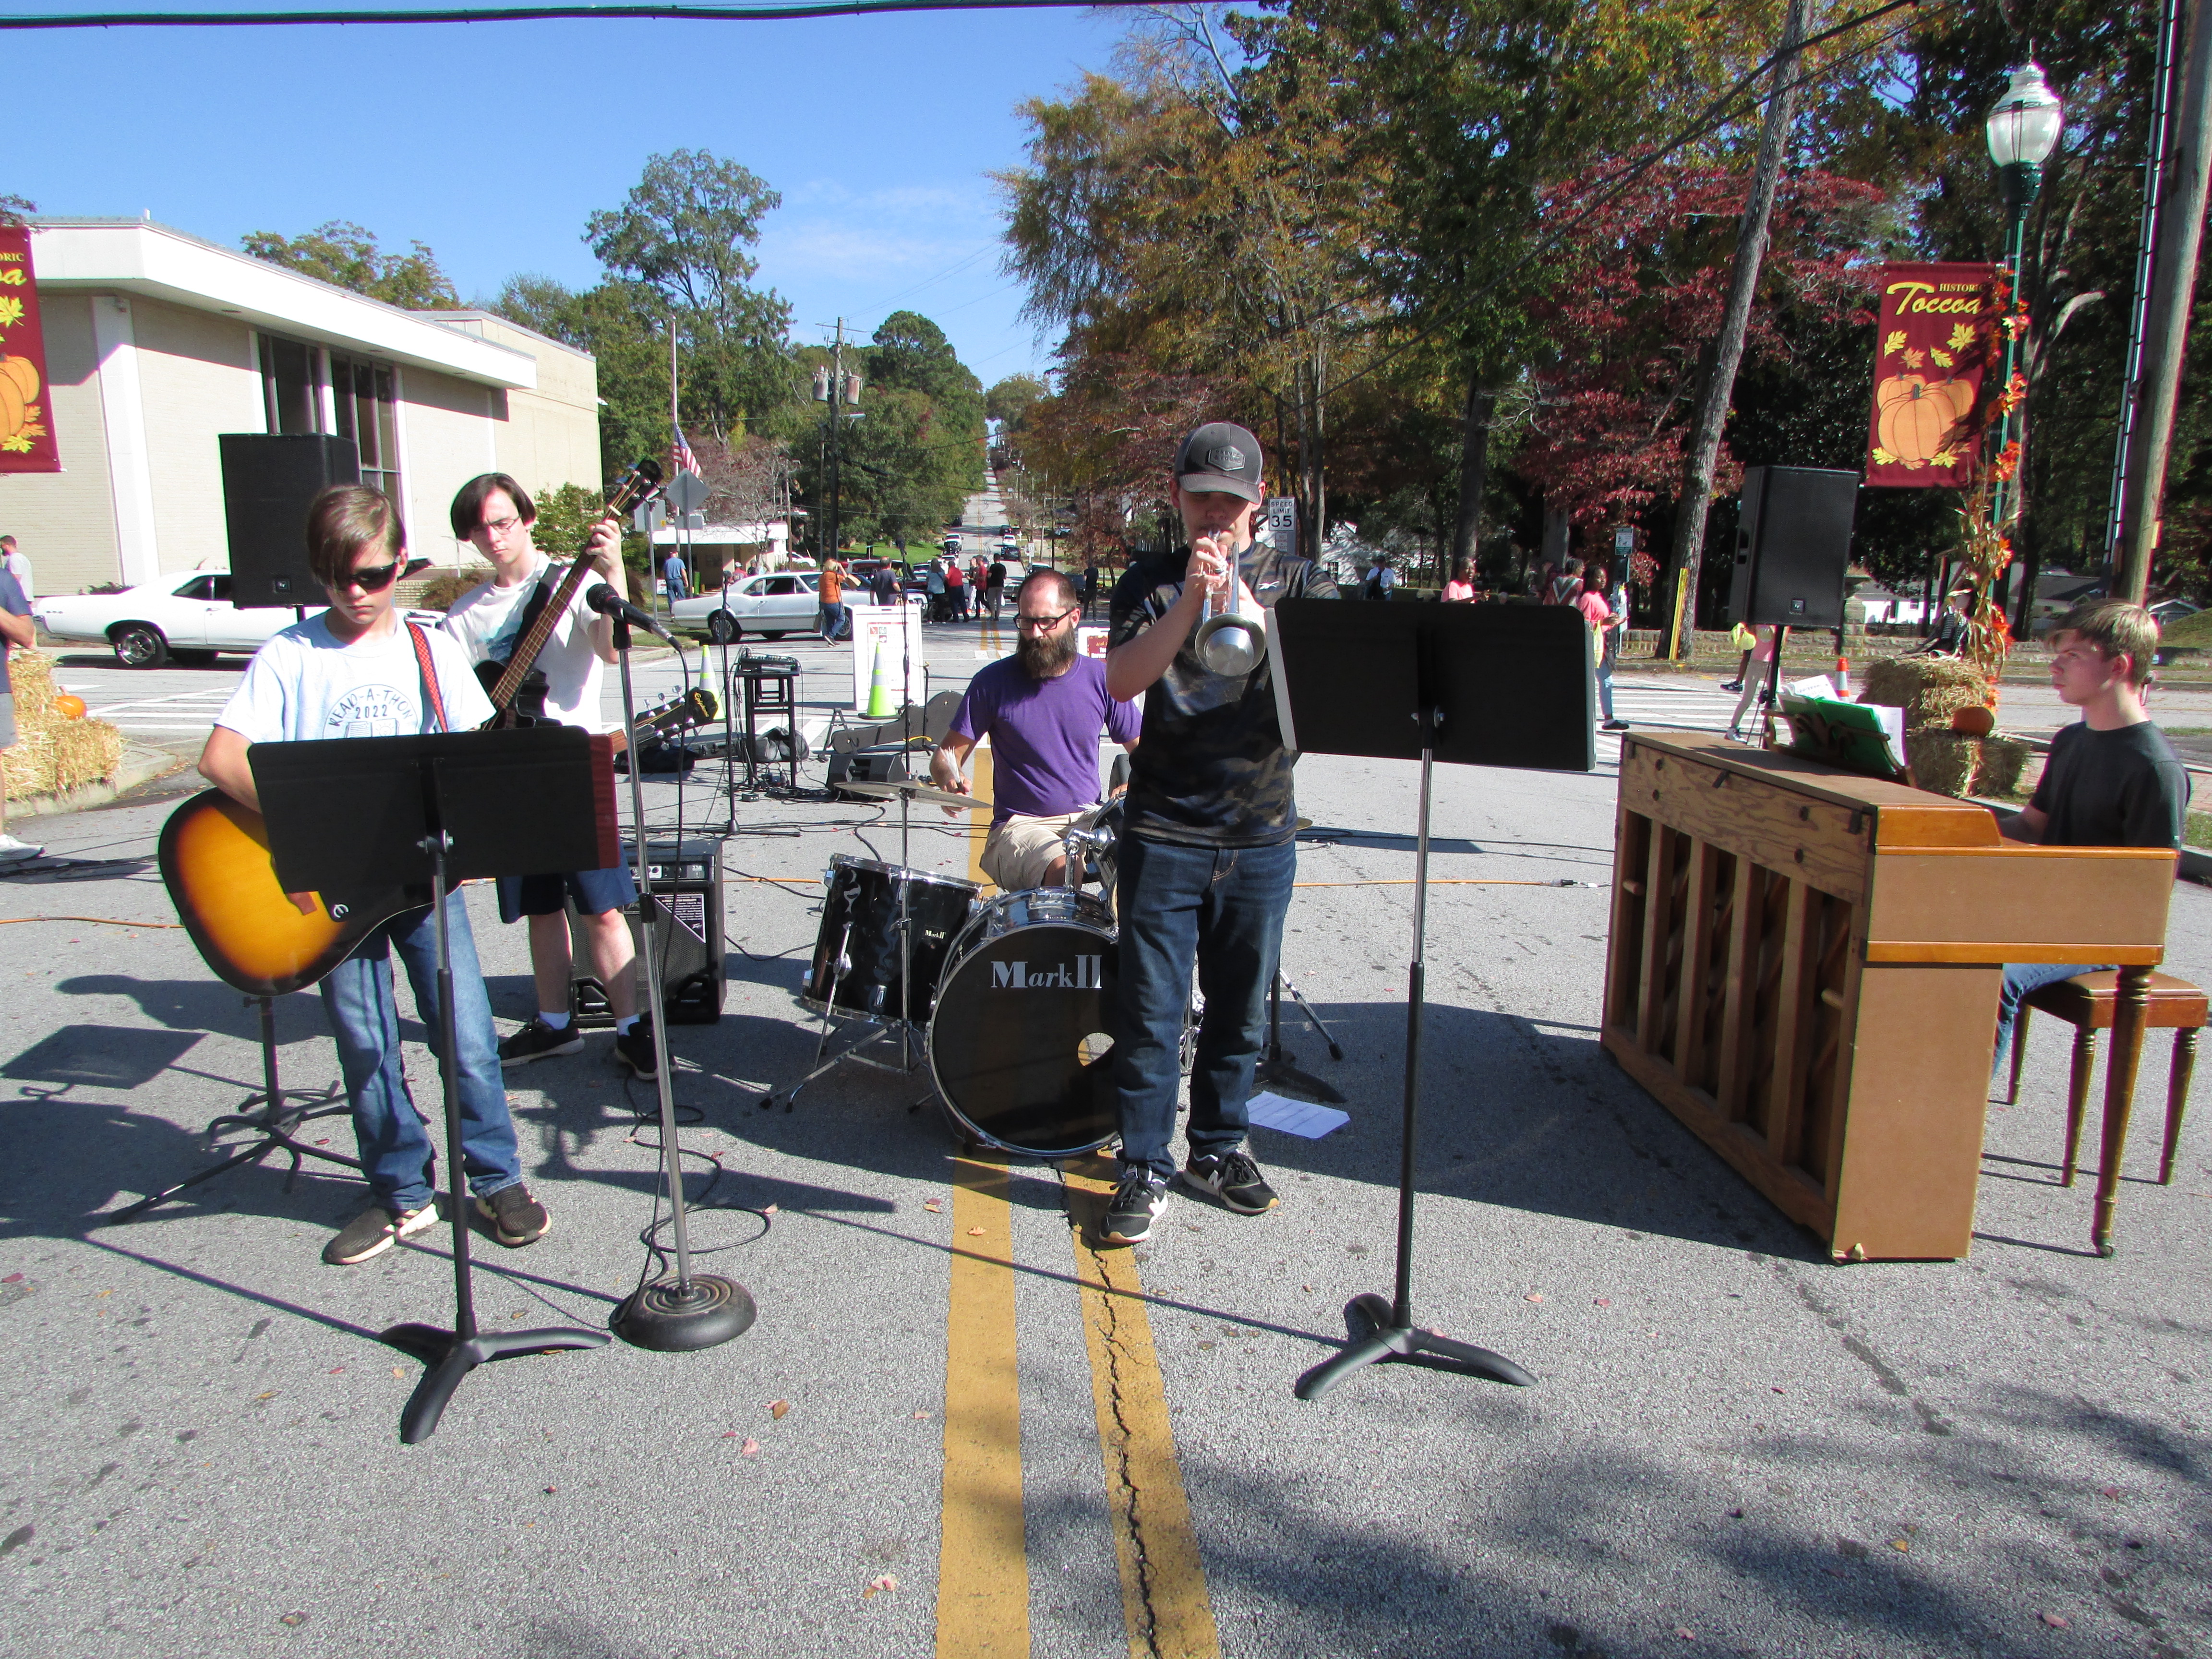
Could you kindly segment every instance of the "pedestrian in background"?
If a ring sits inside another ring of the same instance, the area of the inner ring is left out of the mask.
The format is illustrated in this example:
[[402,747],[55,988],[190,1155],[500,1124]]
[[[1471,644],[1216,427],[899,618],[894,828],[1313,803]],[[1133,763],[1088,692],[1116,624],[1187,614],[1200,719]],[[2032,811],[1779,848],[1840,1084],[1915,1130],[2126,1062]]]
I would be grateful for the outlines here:
[[1743,675],[1741,690],[1727,732],[1730,738],[1743,738],[1742,720],[1753,701],[1766,690],[1765,665],[1774,662],[1777,641],[1777,628],[1771,624],[1759,624],[1754,630],[1754,644],[1749,654],[1750,666]]
[[968,619],[969,597],[969,587],[957,557],[946,562],[945,581],[952,621],[962,622]]
[[1442,599],[1448,603],[1472,603],[1477,598],[1473,579],[1474,572],[1471,561],[1462,559],[1455,565],[1451,578],[1443,586]]
[[21,596],[27,604],[35,598],[31,561],[21,551],[15,536],[0,534],[0,568],[14,579]]
[[[35,630],[27,598],[9,570],[0,568],[0,751],[14,747],[16,737],[12,688],[8,678],[7,658],[14,648],[28,648],[35,643]],[[19,860],[38,856],[44,849],[4,833],[4,760],[0,760],[0,869]],[[6,538],[8,554],[14,556],[13,538]]]
[[999,620],[1007,572],[1004,558],[995,558],[991,562],[987,574],[985,587],[985,600],[990,617],[994,622]]
[[1594,632],[1594,653],[1603,730],[1621,731],[1629,727],[1615,717],[1612,678],[1619,630],[1626,623],[1625,611],[1617,616],[1609,593],[1608,572],[1602,563],[1592,562],[1574,604]]
[[842,602],[842,587],[848,577],[847,567],[833,555],[823,561],[818,577],[819,623],[822,637],[827,641],[834,641],[843,635],[848,611]]
[[1364,597],[1373,601],[1389,601],[1393,598],[1397,584],[1397,578],[1387,558],[1378,555],[1372,564],[1364,585]]
[[1099,579],[1099,570],[1095,556],[1087,560],[1083,574],[1081,587],[1081,595],[1083,608],[1083,620],[1088,621],[1095,605]]
[[679,550],[672,549],[665,563],[664,576],[667,596],[672,605],[677,600],[689,596],[690,591],[686,570]]

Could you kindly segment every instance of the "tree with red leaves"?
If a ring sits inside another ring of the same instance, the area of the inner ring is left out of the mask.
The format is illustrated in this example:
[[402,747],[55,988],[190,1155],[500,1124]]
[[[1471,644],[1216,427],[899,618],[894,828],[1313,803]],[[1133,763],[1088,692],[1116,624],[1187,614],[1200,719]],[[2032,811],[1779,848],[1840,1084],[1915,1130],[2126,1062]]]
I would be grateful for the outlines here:
[[[1655,500],[1671,497],[1682,477],[1683,450],[1702,362],[1720,329],[1735,234],[1748,181],[1746,173],[1710,165],[1655,166],[1610,193],[1592,180],[1570,180],[1547,192],[1544,211],[1562,222],[1559,254],[1549,289],[1528,310],[1550,341],[1551,360],[1536,370],[1537,411],[1533,434],[1512,465],[1577,526],[1631,523]],[[1787,356],[1781,313],[1794,307],[1826,319],[1869,321],[1875,266],[1854,262],[1867,244],[1866,221],[1883,195],[1872,186],[1813,170],[1785,178],[1773,211],[1772,237],[1746,342],[1752,356]],[[1732,489],[1741,473],[1724,446],[1716,485]],[[1638,556],[1639,575],[1648,578],[1649,557]]]

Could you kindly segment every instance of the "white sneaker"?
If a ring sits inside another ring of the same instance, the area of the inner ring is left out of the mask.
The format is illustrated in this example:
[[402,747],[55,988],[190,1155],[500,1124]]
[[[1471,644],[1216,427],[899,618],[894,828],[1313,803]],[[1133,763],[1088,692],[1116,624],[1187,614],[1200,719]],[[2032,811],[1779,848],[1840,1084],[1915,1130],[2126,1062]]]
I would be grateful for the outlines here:
[[13,860],[41,856],[45,848],[25,842],[10,835],[0,834],[0,860]]

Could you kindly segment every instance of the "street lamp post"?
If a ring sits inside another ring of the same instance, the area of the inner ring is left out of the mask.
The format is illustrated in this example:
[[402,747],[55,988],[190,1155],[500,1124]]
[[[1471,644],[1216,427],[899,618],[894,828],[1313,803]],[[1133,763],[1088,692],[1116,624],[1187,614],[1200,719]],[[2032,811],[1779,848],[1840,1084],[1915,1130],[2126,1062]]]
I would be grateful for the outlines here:
[[[2046,83],[2041,67],[2032,61],[2011,71],[2008,88],[1985,120],[1988,151],[1998,171],[2009,216],[2005,257],[2009,285],[2016,305],[2020,301],[2026,220],[2039,191],[2041,168],[2056,146],[2063,128],[2063,105]],[[2014,511],[2022,468],[2015,465],[2011,480],[1998,480],[1992,492],[1991,522],[2002,526]],[[2006,409],[2002,416],[1997,445],[2001,455],[2024,427],[2024,397],[2018,405]],[[2007,327],[2001,391],[2009,391],[2021,353],[2015,330]]]

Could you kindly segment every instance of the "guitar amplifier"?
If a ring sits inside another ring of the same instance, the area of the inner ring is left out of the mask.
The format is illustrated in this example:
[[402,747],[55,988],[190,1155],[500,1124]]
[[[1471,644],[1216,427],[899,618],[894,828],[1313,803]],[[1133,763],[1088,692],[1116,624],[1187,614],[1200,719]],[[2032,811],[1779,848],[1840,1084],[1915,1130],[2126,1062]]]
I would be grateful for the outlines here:
[[[725,888],[720,839],[647,842],[648,895],[657,907],[656,928],[665,958],[662,994],[669,1024],[717,1024],[722,1013],[727,981],[724,919]],[[611,1026],[613,1018],[603,987],[580,949],[572,966],[572,1012],[580,1027]],[[640,960],[640,1012],[647,1010],[643,974],[643,947],[635,905],[625,908]],[[572,938],[580,937],[580,922],[572,902],[568,908]],[[634,868],[635,845],[624,843],[623,865]]]

